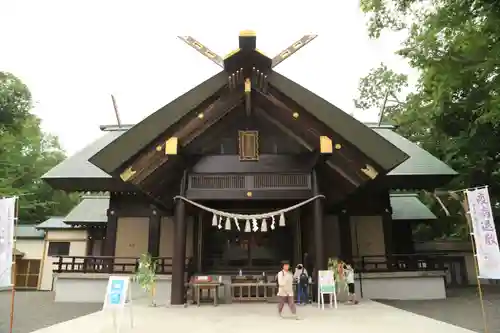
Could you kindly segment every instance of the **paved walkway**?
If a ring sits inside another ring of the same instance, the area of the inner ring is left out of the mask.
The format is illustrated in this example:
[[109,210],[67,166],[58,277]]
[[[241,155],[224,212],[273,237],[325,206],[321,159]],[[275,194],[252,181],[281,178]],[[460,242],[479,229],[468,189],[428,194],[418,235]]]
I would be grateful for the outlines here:
[[[17,290],[15,300],[14,333],[29,333],[38,329],[83,316],[94,312],[102,308],[102,304],[54,303],[54,294],[50,292],[18,291]],[[5,333],[9,331],[10,318],[11,296],[10,291],[0,292],[0,333]]]
[[[400,309],[408,311],[438,320],[450,323],[478,332],[484,332],[484,327],[479,299],[476,287],[467,287],[469,288],[452,289],[447,291],[447,299],[441,300],[409,301],[396,300],[390,301],[380,301],[381,303],[393,306]],[[500,286],[486,286],[483,290],[485,311],[487,314],[487,322],[490,333],[500,333]]]
[[[278,318],[275,304],[244,304],[222,305],[218,307],[209,306],[181,308],[151,308],[139,305],[133,307],[135,325],[133,329],[130,328],[128,318],[124,317],[121,333],[132,333],[157,332],[163,329],[172,332],[199,333],[227,333],[231,332],[245,333],[282,331],[295,332],[311,331],[324,332],[343,330],[350,333],[389,333],[393,332],[418,333],[426,332],[447,333],[468,333],[472,331],[375,302],[365,301],[357,306],[339,305],[338,309],[327,309],[323,311],[311,306],[299,307],[298,311],[302,319],[298,321]],[[111,332],[112,324],[112,319],[110,315],[102,312],[92,314],[36,331],[32,333],[98,333]]]

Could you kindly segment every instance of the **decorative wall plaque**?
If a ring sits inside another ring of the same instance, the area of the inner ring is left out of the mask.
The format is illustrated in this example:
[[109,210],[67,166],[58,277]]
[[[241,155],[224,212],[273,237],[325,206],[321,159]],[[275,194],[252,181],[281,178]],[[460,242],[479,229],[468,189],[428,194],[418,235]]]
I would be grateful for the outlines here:
[[259,155],[258,148],[259,150],[258,135],[258,131],[239,131],[239,151],[240,161],[256,161],[259,159]]

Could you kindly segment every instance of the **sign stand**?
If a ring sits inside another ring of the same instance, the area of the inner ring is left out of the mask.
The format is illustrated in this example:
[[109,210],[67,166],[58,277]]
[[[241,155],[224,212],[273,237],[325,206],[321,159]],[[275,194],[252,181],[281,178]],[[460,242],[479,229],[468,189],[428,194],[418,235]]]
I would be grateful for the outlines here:
[[120,332],[121,326],[124,316],[125,307],[128,308],[130,320],[130,328],[134,328],[134,326],[131,285],[129,276],[110,276],[108,282],[103,307],[103,311],[111,310],[114,331],[118,333]]
[[336,286],[334,276],[334,272],[330,270],[323,270],[318,272],[318,307],[324,310],[325,306],[325,302],[324,297],[326,295],[330,295],[329,300],[330,308],[333,308],[333,304],[336,310],[338,306],[336,291]]

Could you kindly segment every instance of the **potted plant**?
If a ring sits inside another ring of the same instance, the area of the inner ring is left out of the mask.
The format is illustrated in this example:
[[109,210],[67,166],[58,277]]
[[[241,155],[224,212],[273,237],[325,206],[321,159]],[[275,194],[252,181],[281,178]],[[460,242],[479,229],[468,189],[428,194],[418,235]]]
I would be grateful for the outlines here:
[[156,261],[152,259],[151,255],[149,253],[141,255],[138,265],[134,280],[138,283],[143,290],[150,295],[151,299],[151,306],[156,306],[155,296],[156,280],[157,280],[156,273]]
[[334,272],[334,277],[336,286],[337,294],[340,290],[342,286],[344,290],[347,290],[347,285],[345,281],[344,273],[343,268],[344,262],[341,260],[337,258],[329,258],[328,261],[328,269]]

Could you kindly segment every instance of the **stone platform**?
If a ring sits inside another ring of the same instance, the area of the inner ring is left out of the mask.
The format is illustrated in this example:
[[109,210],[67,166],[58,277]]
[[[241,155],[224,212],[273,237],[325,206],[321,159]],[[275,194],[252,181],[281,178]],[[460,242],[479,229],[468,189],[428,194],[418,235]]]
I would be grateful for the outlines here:
[[[130,328],[129,324],[128,312],[125,313],[120,333],[161,332],[167,330],[171,332],[202,333],[232,333],[285,331],[291,332],[340,330],[352,333],[383,333],[399,332],[412,333],[430,332],[449,333],[468,333],[472,331],[371,301],[365,301],[358,305],[346,305],[340,304],[338,309],[329,309],[321,310],[314,306],[304,306],[298,307],[298,313],[302,320],[281,319],[277,314],[276,304],[242,304],[222,305],[215,307],[207,305],[199,307],[175,308],[158,307],[153,308],[138,304],[133,307],[134,328]],[[112,331],[112,318],[109,313],[98,312],[33,332],[34,333],[100,333]],[[285,308],[285,316],[289,316],[289,310]]]

